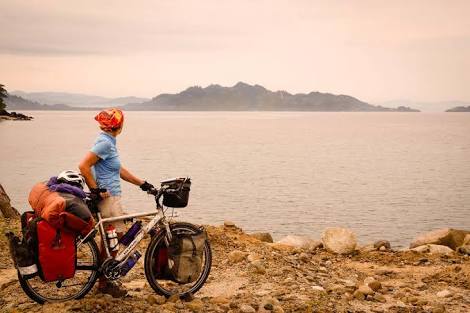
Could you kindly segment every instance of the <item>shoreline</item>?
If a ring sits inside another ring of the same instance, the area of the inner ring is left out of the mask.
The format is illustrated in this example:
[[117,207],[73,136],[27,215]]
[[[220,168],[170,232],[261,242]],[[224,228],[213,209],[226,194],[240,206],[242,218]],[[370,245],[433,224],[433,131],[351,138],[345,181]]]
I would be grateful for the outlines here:
[[23,120],[28,121],[33,119],[33,117],[25,115],[25,114],[14,112],[8,112],[5,110],[1,110],[0,113],[0,120]]
[[[146,281],[141,262],[121,281],[130,293],[126,298],[114,299],[109,296],[98,294],[93,289],[84,299],[41,306],[30,301],[22,291],[19,285],[5,246],[5,238],[1,236],[0,269],[0,311],[11,312],[71,311],[76,312],[107,312],[111,310],[115,312],[145,312],[149,311],[166,312],[338,312],[437,312],[468,312],[470,308],[470,257],[453,252],[445,253],[431,253],[415,251],[396,251],[386,248],[364,250],[344,255],[331,252],[313,243],[300,247],[279,243],[270,243],[266,235],[247,234],[232,223],[226,221],[224,225],[206,227],[213,252],[213,265],[208,281],[191,302],[171,298],[167,300],[155,294]],[[6,229],[19,231],[18,222],[10,223],[0,220],[0,228],[4,234]],[[144,252],[149,239],[142,242],[138,250]]]

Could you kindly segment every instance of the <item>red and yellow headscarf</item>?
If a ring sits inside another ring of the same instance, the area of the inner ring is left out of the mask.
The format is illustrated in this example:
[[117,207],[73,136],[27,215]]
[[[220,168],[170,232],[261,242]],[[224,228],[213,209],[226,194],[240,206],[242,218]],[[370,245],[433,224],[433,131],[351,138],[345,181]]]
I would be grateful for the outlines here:
[[99,123],[101,128],[104,130],[115,130],[121,128],[123,124],[124,120],[124,116],[123,112],[119,109],[115,108],[111,108],[111,109],[104,110],[99,113],[99,114],[95,116],[95,120]]

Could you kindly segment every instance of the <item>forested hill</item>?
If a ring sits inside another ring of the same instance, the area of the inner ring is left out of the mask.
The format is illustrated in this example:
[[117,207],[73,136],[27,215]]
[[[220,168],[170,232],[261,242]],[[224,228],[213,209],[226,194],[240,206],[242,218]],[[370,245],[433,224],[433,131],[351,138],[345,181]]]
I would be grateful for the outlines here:
[[379,112],[384,111],[397,111],[418,112],[406,107],[400,107],[396,109],[392,109],[369,104],[347,95],[336,95],[327,93],[313,92],[306,94],[301,93],[297,94],[291,94],[285,91],[271,91],[259,85],[251,85],[241,82],[231,87],[225,87],[218,85],[210,85],[206,88],[198,87],[191,87],[177,94],[162,94],[149,101],[139,104],[130,104],[123,106],[127,110],[166,110],[171,111],[175,110],[198,111],[375,111]]

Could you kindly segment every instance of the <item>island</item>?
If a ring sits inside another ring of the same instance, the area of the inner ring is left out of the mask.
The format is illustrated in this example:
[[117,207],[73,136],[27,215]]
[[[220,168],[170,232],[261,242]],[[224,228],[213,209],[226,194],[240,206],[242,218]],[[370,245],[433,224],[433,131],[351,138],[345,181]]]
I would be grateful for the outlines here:
[[470,106],[460,106],[456,107],[446,110],[446,112],[470,112]]

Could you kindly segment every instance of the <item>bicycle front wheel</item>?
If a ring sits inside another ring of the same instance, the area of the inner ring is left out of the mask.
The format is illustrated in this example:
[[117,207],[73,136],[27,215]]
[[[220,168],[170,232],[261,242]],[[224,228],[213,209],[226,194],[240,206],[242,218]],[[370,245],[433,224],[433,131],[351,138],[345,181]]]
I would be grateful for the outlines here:
[[[150,286],[159,294],[168,297],[177,294],[181,297],[197,292],[204,284],[208,277],[211,269],[212,257],[210,245],[208,240],[205,241],[202,259],[202,268],[198,278],[192,282],[187,284],[183,284],[175,282],[167,278],[162,278],[160,274],[157,271],[155,266],[158,259],[158,251],[164,244],[165,232],[163,231],[153,237],[147,249],[145,257],[145,274]],[[178,222],[170,224],[170,228],[172,236],[175,236],[183,234],[195,234],[199,231],[199,227],[189,223]]]
[[23,278],[18,272],[18,278],[21,286],[27,296],[36,302],[42,304],[46,302],[60,302],[84,297],[91,289],[99,276],[99,250],[94,240],[91,239],[77,247],[77,256],[76,271],[74,277],[63,281],[45,282],[37,275],[28,279]]

